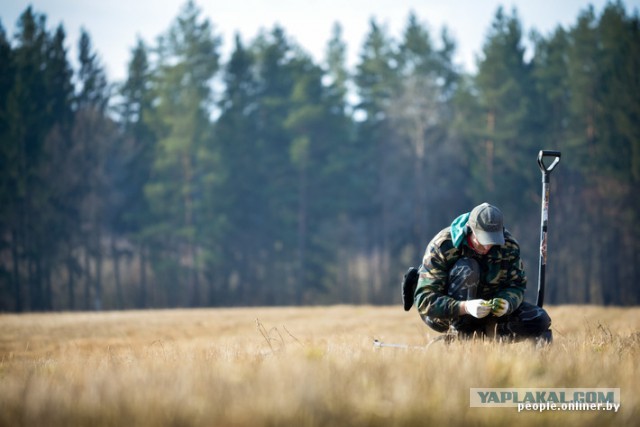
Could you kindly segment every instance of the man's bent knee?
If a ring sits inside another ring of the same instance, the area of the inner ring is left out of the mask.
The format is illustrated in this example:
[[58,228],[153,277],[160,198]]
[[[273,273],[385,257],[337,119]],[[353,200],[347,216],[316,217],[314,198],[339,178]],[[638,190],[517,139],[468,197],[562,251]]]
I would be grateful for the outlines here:
[[509,316],[505,325],[508,331],[518,336],[529,337],[535,337],[548,330],[551,325],[551,318],[545,310],[530,303],[523,302],[517,310]]
[[462,257],[454,264],[449,273],[448,280],[448,295],[458,300],[466,300],[476,298],[480,277],[480,267],[477,261],[471,258]]

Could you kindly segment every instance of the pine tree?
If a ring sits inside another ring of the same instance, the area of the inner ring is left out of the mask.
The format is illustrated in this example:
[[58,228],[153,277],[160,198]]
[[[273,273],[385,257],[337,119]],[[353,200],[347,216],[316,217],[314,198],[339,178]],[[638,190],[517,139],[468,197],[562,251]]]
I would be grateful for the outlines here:
[[[91,40],[87,31],[82,29],[78,45],[78,57],[80,66],[78,74],[79,88],[76,98],[77,105],[73,133],[74,144],[81,153],[80,172],[83,178],[84,187],[81,191],[85,194],[81,204],[82,225],[84,229],[83,243],[84,257],[83,265],[84,283],[83,301],[85,309],[93,308],[97,310],[103,309],[102,272],[104,257],[104,249],[102,243],[104,230],[107,224],[107,214],[108,202],[112,189],[109,185],[106,167],[108,158],[115,145],[115,126],[106,113],[110,95],[110,89],[107,82],[106,75],[97,53],[93,51]],[[93,274],[91,270],[92,258],[95,266]]]
[[293,137],[290,152],[291,162],[298,172],[297,186],[297,262],[294,301],[298,304],[303,301],[303,295],[309,295],[312,290],[321,289],[327,284],[318,279],[327,274],[325,265],[335,261],[332,254],[324,253],[322,246],[327,237],[322,230],[325,221],[332,223],[338,219],[336,209],[340,209],[340,204],[332,202],[335,196],[333,192],[337,187],[330,179],[331,169],[332,152],[341,150],[346,136],[340,134],[342,121],[340,115],[335,115],[344,105],[322,84],[323,70],[305,57],[301,57],[295,64],[295,83],[290,100],[292,109],[284,124]]
[[263,269],[254,277],[255,285],[260,288],[256,293],[257,297],[266,304],[284,304],[288,300],[295,285],[294,269],[297,243],[296,236],[297,200],[296,171],[291,161],[290,155],[292,136],[284,124],[291,110],[290,98],[295,84],[294,65],[297,55],[295,48],[281,27],[275,26],[271,31],[262,33],[253,43],[252,48],[256,61],[258,107],[257,116],[257,132],[256,169],[263,182],[261,200],[264,204],[258,208],[262,215],[262,224],[260,236],[255,243],[255,256],[259,264],[270,266],[267,270]]
[[29,6],[19,18],[18,25],[17,46],[13,54],[15,71],[13,85],[7,97],[7,117],[9,125],[8,131],[10,146],[6,147],[9,182],[11,214],[9,221],[11,225],[14,287],[17,310],[30,309],[40,310],[44,308],[44,302],[42,250],[43,237],[40,216],[43,213],[41,203],[44,197],[43,183],[39,179],[37,172],[42,160],[44,139],[50,124],[47,114],[47,98],[45,88],[44,68],[47,37],[44,16],[35,14]]
[[219,102],[220,114],[214,129],[215,140],[220,148],[221,165],[224,169],[224,182],[221,199],[224,203],[221,216],[226,224],[221,243],[222,257],[226,260],[216,274],[214,268],[210,273],[220,285],[210,291],[209,304],[231,303],[235,301],[244,304],[253,304],[257,302],[250,286],[259,275],[260,267],[252,261],[258,248],[263,244],[261,236],[264,231],[263,223],[265,214],[266,202],[263,188],[265,181],[259,159],[259,139],[257,127],[258,119],[258,83],[255,77],[255,61],[253,53],[245,47],[239,35],[236,35],[234,49],[223,73],[224,91]]
[[206,222],[212,219],[212,212],[203,202],[207,192],[212,190],[204,185],[215,181],[218,170],[215,160],[217,153],[212,145],[210,116],[211,112],[211,81],[219,67],[219,40],[214,34],[210,20],[200,18],[201,12],[192,2],[188,2],[165,35],[160,40],[158,50],[159,62],[155,70],[155,93],[157,108],[153,126],[154,133],[158,139],[152,172],[153,178],[144,189],[156,220],[147,231],[164,253],[155,253],[157,260],[154,265],[157,279],[166,287],[170,305],[201,305],[200,283],[201,257],[200,237],[209,236],[206,231],[210,225]]
[[[139,38],[129,61],[127,78],[120,88],[121,102],[119,107],[120,119],[124,134],[115,162],[118,166],[113,177],[120,196],[114,203],[116,210],[113,223],[114,228],[113,233],[126,236],[136,247],[139,259],[139,288],[135,296],[135,304],[139,307],[147,307],[149,303],[148,286],[146,274],[149,245],[145,237],[144,228],[152,220],[149,204],[144,192],[144,187],[150,181],[155,141],[149,122],[152,115],[151,72],[148,57],[148,48]],[[114,243],[112,250],[116,271],[119,272],[118,263],[119,257],[126,252],[117,248]],[[117,282],[118,295],[123,294]],[[116,273],[116,281],[120,280]]]
[[[329,301],[356,302],[359,298],[358,290],[353,285],[353,254],[363,250],[360,244],[362,231],[360,218],[365,203],[362,199],[361,191],[366,183],[359,171],[362,166],[362,155],[356,137],[353,115],[353,106],[348,102],[353,90],[353,77],[347,67],[347,47],[342,35],[342,27],[336,23],[326,49],[326,71],[325,76],[329,78],[324,92],[325,116],[321,141],[326,142],[326,156],[319,159],[322,180],[318,192],[324,196],[316,200],[325,208],[320,215],[324,220],[317,229],[314,241],[318,255],[312,256],[311,260],[321,260],[321,274],[316,273],[315,279],[323,278],[318,288]],[[316,292],[316,298],[320,298],[320,292]]]
[[[414,236],[410,239],[413,253],[419,254],[431,229],[437,229],[440,225],[434,225],[434,216],[438,215],[438,206],[443,205],[439,191],[440,185],[429,185],[430,182],[440,182],[453,174],[449,171],[456,169],[455,164],[442,157],[442,147],[446,140],[449,125],[448,98],[453,82],[451,75],[453,66],[450,60],[454,44],[446,39],[446,32],[442,51],[438,51],[432,42],[428,28],[419,22],[416,15],[412,13],[409,17],[399,48],[399,71],[403,77],[389,109],[389,113],[400,142],[398,151],[408,153],[401,161],[411,165],[399,185],[409,188],[409,193],[414,195],[409,201],[408,211],[398,217],[411,217],[413,228],[401,234]],[[443,174],[434,173],[442,163],[450,163],[448,170]],[[402,206],[402,200],[398,200],[397,206]]]
[[[348,93],[349,73],[346,67],[346,54],[347,48],[346,44],[342,38],[342,26],[336,22],[332,28],[332,35],[327,45],[326,52],[326,71],[328,76],[331,80],[328,89],[336,98],[337,101],[346,104],[346,98]],[[344,112],[345,104],[343,108],[339,113]]]
[[1,252],[8,250],[9,254],[5,259],[12,259],[11,263],[0,263],[0,283],[4,283],[0,290],[4,290],[0,296],[0,309],[9,310],[22,308],[20,281],[18,276],[17,259],[15,251],[17,247],[12,241],[11,236],[15,236],[15,229],[12,220],[12,213],[15,208],[14,191],[14,180],[11,175],[11,163],[14,149],[10,135],[9,107],[7,101],[13,85],[15,69],[13,62],[13,51],[4,29],[0,21],[0,244]]
[[[480,96],[480,100],[486,118],[484,139],[474,152],[481,162],[471,166],[474,172],[474,182],[483,184],[481,188],[476,187],[477,194],[483,194],[510,216],[524,218],[533,206],[528,205],[526,201],[533,200],[535,178],[534,169],[529,166],[539,150],[531,133],[537,123],[532,103],[535,96],[533,89],[530,64],[525,63],[521,24],[514,9],[512,16],[507,16],[500,7],[496,14],[490,31],[483,48],[483,55],[480,61],[476,81]],[[528,189],[523,195],[523,189]]]
[[56,265],[67,263],[69,276],[68,289],[69,304],[73,307],[74,297],[73,274],[77,273],[77,265],[70,254],[78,243],[80,232],[78,225],[80,221],[79,205],[80,199],[78,189],[81,185],[81,178],[77,172],[77,159],[72,140],[74,94],[73,71],[67,57],[67,51],[65,47],[66,35],[63,26],[59,25],[52,37],[48,38],[46,54],[45,85],[48,100],[47,111],[52,124],[45,138],[43,150],[44,160],[38,173],[42,180],[47,183],[46,214],[42,217],[48,249],[45,265],[45,309],[52,309],[53,303],[51,276]]
[[390,280],[390,264],[392,229],[390,221],[394,208],[392,194],[398,194],[398,188],[391,180],[394,170],[399,170],[400,165],[392,163],[394,148],[388,143],[394,139],[392,132],[388,114],[394,94],[398,92],[399,78],[397,71],[397,56],[393,42],[386,33],[375,21],[371,19],[369,32],[362,47],[355,77],[355,81],[360,101],[355,112],[355,119],[359,120],[357,141],[360,154],[360,162],[354,169],[354,173],[359,173],[362,188],[359,192],[361,217],[365,222],[364,228],[372,231],[363,246],[363,250],[372,266],[367,268],[371,275],[358,284],[360,295],[370,301],[381,302],[387,299],[387,295],[383,295],[383,284]]

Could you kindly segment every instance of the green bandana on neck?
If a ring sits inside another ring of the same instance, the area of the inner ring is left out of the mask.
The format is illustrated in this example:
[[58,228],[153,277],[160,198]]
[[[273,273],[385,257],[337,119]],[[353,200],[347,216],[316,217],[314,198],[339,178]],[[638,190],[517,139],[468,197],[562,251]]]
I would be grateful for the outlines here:
[[459,248],[464,239],[466,235],[466,226],[469,219],[470,213],[466,213],[459,216],[452,222],[451,227],[451,233],[452,241],[455,247]]

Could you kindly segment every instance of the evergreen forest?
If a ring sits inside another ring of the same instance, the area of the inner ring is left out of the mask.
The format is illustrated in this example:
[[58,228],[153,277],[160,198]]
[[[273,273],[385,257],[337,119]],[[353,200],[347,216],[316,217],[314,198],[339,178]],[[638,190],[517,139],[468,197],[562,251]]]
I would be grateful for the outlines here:
[[[585,6],[569,27],[558,26],[551,34],[525,33],[517,10],[496,9],[472,74],[455,62],[456,41],[446,28],[434,32],[427,19],[409,11],[402,35],[394,37],[372,17],[362,46],[346,46],[340,23],[335,24],[323,61],[315,60],[279,26],[262,30],[255,39],[222,40],[213,19],[205,16],[195,2],[187,1],[169,26],[155,41],[133,40],[126,79],[111,82],[87,28],[72,41],[62,25],[51,26],[46,16],[29,6],[19,17],[14,34],[7,34],[0,19],[0,312],[280,305],[362,304],[400,304],[400,281],[408,267],[418,265],[429,239],[460,214],[487,200],[503,211],[506,226],[519,242],[528,277],[527,300],[535,301],[540,239],[541,173],[536,160],[541,149],[562,151],[561,162],[551,175],[546,303],[554,304],[640,305],[640,122],[640,19],[619,1],[609,3],[600,11]],[[347,67],[347,49],[358,49],[357,64]],[[77,46],[78,58],[68,57],[71,44]],[[228,43],[230,55],[221,55]]]

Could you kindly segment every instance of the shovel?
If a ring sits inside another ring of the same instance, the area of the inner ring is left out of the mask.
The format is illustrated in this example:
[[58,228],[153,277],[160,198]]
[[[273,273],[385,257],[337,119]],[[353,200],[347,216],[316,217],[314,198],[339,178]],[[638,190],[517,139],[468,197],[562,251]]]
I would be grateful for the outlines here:
[[[536,305],[539,307],[543,307],[545,288],[545,275],[547,259],[547,242],[548,220],[549,194],[550,186],[549,187],[550,178],[550,174],[560,161],[561,154],[560,151],[541,150],[538,155],[538,163],[542,173],[542,198],[541,217],[540,250],[539,270],[538,281],[538,289]],[[549,166],[545,166],[544,158],[555,158]]]

